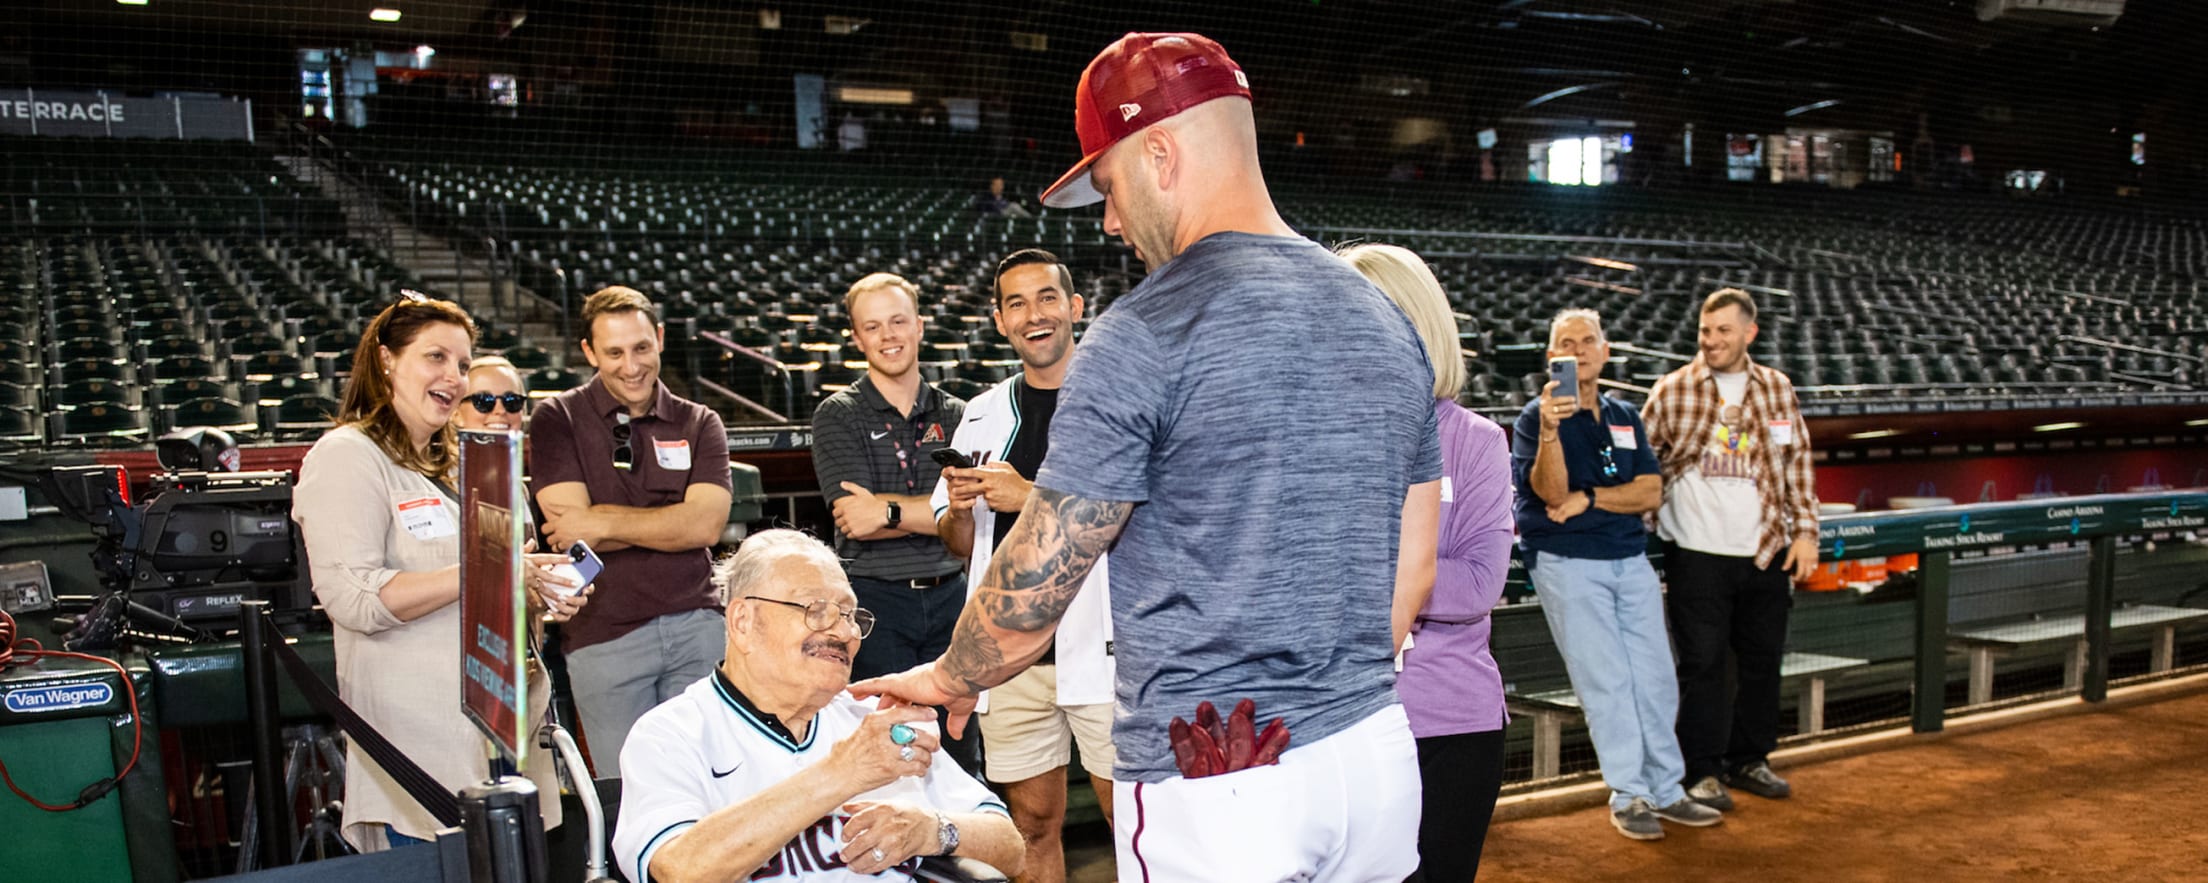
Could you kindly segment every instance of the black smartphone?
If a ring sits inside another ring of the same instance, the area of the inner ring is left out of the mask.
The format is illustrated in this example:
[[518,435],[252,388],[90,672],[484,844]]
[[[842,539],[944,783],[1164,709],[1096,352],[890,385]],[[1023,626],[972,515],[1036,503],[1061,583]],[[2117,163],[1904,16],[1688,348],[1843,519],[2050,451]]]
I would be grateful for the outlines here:
[[962,453],[949,447],[942,447],[931,452],[931,457],[940,467],[970,469],[976,467],[971,459]]

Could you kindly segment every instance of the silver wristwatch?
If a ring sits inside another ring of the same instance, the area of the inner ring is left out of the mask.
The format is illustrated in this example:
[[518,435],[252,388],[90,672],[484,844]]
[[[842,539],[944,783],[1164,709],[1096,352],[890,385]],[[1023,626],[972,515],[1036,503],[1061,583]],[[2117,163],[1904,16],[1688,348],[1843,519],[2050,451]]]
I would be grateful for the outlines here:
[[947,856],[953,854],[960,842],[960,835],[957,826],[941,813],[937,812],[939,847],[937,854]]

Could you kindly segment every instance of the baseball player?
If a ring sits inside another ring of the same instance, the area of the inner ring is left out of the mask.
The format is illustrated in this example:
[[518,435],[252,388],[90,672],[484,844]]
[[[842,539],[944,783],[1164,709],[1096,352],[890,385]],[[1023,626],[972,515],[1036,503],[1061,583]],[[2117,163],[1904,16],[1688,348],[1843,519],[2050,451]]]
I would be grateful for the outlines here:
[[1043,196],[1052,208],[1105,201],[1104,227],[1132,246],[1152,273],[1092,324],[1068,373],[1035,489],[962,614],[950,649],[936,662],[853,686],[854,693],[951,708],[950,726],[961,727],[979,690],[1003,683],[1041,655],[1091,569],[1108,547],[1117,686],[1115,807],[1119,873],[1126,879],[1400,881],[1416,866],[1420,789],[1413,738],[1392,686],[1391,606],[1398,593],[1417,600],[1432,589],[1441,466],[1431,395],[1433,371],[1407,318],[1345,262],[1296,233],[1277,214],[1259,168],[1248,77],[1215,42],[1195,34],[1127,34],[1089,64],[1077,93],[1077,127],[1086,156]]
[[742,880],[850,881],[911,878],[921,856],[961,855],[1016,873],[1023,845],[1001,802],[937,749],[934,711],[901,705],[879,710],[843,692],[857,647],[874,625],[873,614],[859,607],[834,551],[803,533],[776,529],[751,536],[718,571],[729,598],[726,659],[714,673],[639,719],[623,748],[624,802],[613,843],[615,858],[628,879],[645,883]]

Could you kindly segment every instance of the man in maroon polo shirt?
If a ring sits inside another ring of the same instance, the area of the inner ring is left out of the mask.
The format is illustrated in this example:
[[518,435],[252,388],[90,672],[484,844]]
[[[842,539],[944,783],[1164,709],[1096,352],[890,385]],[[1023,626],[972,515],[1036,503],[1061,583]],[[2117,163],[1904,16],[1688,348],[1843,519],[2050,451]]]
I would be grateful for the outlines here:
[[721,418],[708,408],[673,395],[658,378],[665,334],[652,304],[639,292],[615,285],[595,293],[584,302],[582,352],[598,373],[590,382],[545,401],[529,424],[531,475],[552,548],[564,550],[580,539],[604,561],[588,616],[576,616],[562,632],[569,676],[593,765],[599,777],[618,776],[620,752],[631,725],[648,710],[711,674],[721,657],[725,629],[718,592],[710,580],[710,552],[726,524],[732,494],[726,435]]

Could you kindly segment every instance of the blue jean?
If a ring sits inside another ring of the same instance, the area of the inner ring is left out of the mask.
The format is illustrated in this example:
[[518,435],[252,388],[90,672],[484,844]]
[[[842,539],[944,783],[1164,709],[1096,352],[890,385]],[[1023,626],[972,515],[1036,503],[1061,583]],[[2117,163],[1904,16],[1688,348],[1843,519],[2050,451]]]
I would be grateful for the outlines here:
[[699,609],[659,617],[616,639],[566,652],[570,683],[595,775],[600,778],[620,777],[620,756],[628,731],[645,712],[672,698],[713,671],[726,654],[726,630],[724,616],[714,609]]
[[1662,808],[1683,799],[1684,763],[1674,729],[1678,710],[1678,687],[1666,630],[1659,579],[1645,556],[1614,560],[1573,559],[1545,552],[1537,554],[1529,574],[1584,715],[1605,783],[1612,789],[1611,808],[1622,809],[1638,796]]

